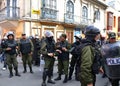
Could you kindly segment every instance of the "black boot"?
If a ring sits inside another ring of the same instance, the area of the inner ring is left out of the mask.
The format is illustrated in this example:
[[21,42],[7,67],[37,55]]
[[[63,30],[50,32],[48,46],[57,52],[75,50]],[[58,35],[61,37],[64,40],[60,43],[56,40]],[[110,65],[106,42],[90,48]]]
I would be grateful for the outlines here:
[[29,67],[30,69],[30,73],[34,73],[31,66]]
[[46,86],[46,82],[47,76],[47,71],[44,69],[43,75],[42,79],[43,77],[43,82],[41,86]]
[[51,76],[48,76],[48,81],[47,82],[52,84],[56,84],[55,83],[51,78]]
[[41,86],[47,86],[45,82],[43,82]]
[[27,71],[25,63],[24,65],[24,69],[23,73],[26,73]]
[[12,78],[13,76],[13,74],[12,69],[9,69],[10,75],[9,73],[9,78]]
[[68,76],[66,74],[64,79],[63,82],[63,83],[67,83],[68,80]]
[[68,80],[72,80],[72,77],[70,76],[69,75]]
[[19,69],[15,68],[15,75],[20,77],[21,76],[18,72],[18,70]]
[[78,81],[79,81],[79,78],[77,73],[75,73],[75,80]]
[[79,80],[78,76],[75,76],[75,80],[78,81],[79,81]]
[[71,80],[72,78],[72,72],[70,70],[68,80]]
[[59,74],[59,76],[55,79],[54,80],[56,81],[61,80],[61,74]]
[[72,73],[73,75],[74,68],[70,67],[69,75],[68,80],[71,80],[72,78]]

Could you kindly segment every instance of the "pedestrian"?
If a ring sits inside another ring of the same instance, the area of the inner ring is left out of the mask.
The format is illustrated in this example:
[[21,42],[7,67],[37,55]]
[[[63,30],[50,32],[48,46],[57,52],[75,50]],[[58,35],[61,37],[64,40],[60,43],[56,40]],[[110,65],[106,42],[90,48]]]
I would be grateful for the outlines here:
[[[56,48],[59,48],[60,46],[60,38],[57,38],[56,44]],[[56,52],[56,57],[58,57],[57,54],[58,56],[58,52]],[[65,71],[62,70],[62,74],[65,74],[63,72]],[[59,73],[59,69],[58,72],[56,73]],[[58,64],[57,65],[58,67]]]
[[[5,53],[2,49],[2,59],[4,62],[4,64],[2,70],[6,70],[7,69],[7,65]],[[4,37],[1,41],[1,46],[4,45],[5,40],[6,42],[7,37],[5,35]]]
[[26,33],[25,35],[23,32],[22,37],[19,42],[19,48],[21,53],[23,64],[24,69],[23,73],[26,73],[27,71],[27,66],[26,68],[27,64],[28,64],[30,71],[30,73],[33,73],[32,66],[32,56],[34,48],[32,41],[26,37]]
[[14,76],[13,75],[12,69],[14,66],[15,72],[16,77],[17,76],[21,76],[18,72],[18,63],[16,57],[16,49],[18,49],[18,45],[14,38],[15,38],[14,33],[10,31],[10,32],[7,33],[7,38],[3,45],[2,46],[3,49],[5,53],[6,59],[6,60],[10,74],[9,76],[10,78]]
[[81,51],[80,66],[79,64],[80,69],[79,73],[79,77],[81,84],[81,86],[95,86],[96,76],[96,75],[93,70],[94,70],[93,66],[96,54],[95,56],[95,54],[96,50],[95,52],[95,45],[96,41],[100,39],[100,30],[97,28],[93,26],[88,26],[87,28],[86,26],[85,39],[81,41],[83,42],[81,43],[85,44],[85,43],[89,45],[83,47]]
[[58,77],[54,79],[57,80],[55,81],[61,80],[62,71],[64,71],[65,76],[63,82],[63,83],[67,83],[68,79],[68,75],[69,61],[69,50],[71,46],[70,45],[68,42],[69,41],[66,41],[67,36],[65,35],[67,34],[61,34],[60,38],[60,42],[58,46],[56,47],[57,49],[56,50],[58,53]]
[[46,80],[48,76],[48,81],[47,82],[52,84],[56,84],[55,83],[52,79],[53,73],[53,69],[55,60],[54,56],[55,52],[55,40],[53,38],[53,33],[51,31],[47,31],[45,32],[45,36],[44,40],[42,40],[41,48],[40,51],[44,58],[45,63],[44,68],[43,75],[42,79],[43,78],[42,86],[46,86]]
[[76,65],[77,67],[76,63],[77,65],[78,56],[77,56],[75,52],[74,54],[74,50],[80,45],[82,38],[80,35],[76,35],[74,36],[76,40],[72,45],[71,50],[72,51],[70,51],[72,55],[72,56],[69,69],[69,75],[68,79],[71,80],[72,79],[72,75],[74,71],[75,68],[75,80],[79,81],[78,80],[77,73],[77,69]]

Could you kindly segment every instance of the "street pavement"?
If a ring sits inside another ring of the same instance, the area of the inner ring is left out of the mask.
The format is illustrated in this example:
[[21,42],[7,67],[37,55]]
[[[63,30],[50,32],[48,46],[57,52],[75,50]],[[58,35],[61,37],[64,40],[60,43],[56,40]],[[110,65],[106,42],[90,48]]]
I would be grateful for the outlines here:
[[[25,73],[21,73],[23,72],[23,68],[21,59],[19,56],[18,61],[19,71],[21,75],[21,77],[13,76],[15,77],[9,78],[9,73],[8,69],[4,71],[2,70],[0,70],[0,75],[1,73],[0,78],[0,86],[41,86],[42,80],[43,65],[42,63],[42,66],[38,67],[34,66],[33,67],[34,74],[32,74],[29,72],[29,68],[27,67],[28,68],[28,72],[24,74]],[[56,81],[56,84],[52,85],[54,84],[51,84],[47,83],[47,86],[80,86],[80,82],[79,81],[75,81],[74,76],[73,74],[73,78],[70,82],[69,80],[68,83],[63,84],[64,74],[62,77],[62,80],[58,81]],[[107,78],[101,78],[101,74],[97,75],[97,77],[96,86],[111,86],[106,84],[110,84],[109,83]],[[57,77],[57,66],[55,63],[54,74],[53,79]],[[4,67],[3,66],[2,62],[1,64],[0,62],[0,68]]]

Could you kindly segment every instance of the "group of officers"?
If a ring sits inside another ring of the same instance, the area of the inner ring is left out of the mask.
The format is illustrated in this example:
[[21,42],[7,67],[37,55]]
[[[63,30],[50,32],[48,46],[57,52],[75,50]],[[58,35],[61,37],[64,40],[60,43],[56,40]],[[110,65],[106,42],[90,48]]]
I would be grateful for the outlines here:
[[[45,37],[42,41],[40,45],[39,52],[43,55],[45,63],[44,68],[42,79],[43,79],[41,86],[46,86],[46,79],[48,83],[54,84],[56,83],[52,80],[54,67],[55,57],[57,57],[58,61],[58,77],[55,78],[55,81],[61,80],[61,77],[64,72],[64,78],[63,83],[67,83],[67,81],[72,79],[72,75],[75,68],[75,79],[81,82],[81,86],[95,86],[96,76],[96,75],[93,71],[92,66],[94,63],[96,48],[96,43],[99,39],[100,41],[100,33],[99,29],[93,26],[88,26],[85,30],[85,37],[83,40],[81,36],[75,36],[76,40],[72,45],[66,40],[67,38],[66,34],[61,34],[61,35],[57,43],[55,41],[53,37],[55,35],[50,31],[46,31],[45,33]],[[13,32],[9,32],[7,35],[7,39],[1,44],[2,48],[2,49],[5,53],[6,58],[9,71],[10,75],[9,76],[10,78],[13,77],[13,73],[12,69],[14,68],[15,70],[15,74],[16,76],[20,76],[19,72],[18,71],[18,64],[16,59],[17,53],[22,56],[23,66],[24,69],[23,72],[24,73],[28,72],[26,66],[27,62],[30,70],[30,73],[33,73],[32,66],[32,55],[34,51],[34,47],[33,43],[30,39],[26,38],[26,34],[22,34],[22,38],[18,41],[15,41],[15,37]],[[78,58],[78,56],[72,55],[71,62],[68,61],[70,60],[69,55],[71,48],[73,47],[77,48],[81,43],[83,44],[87,43],[89,45],[84,46],[81,51],[81,57],[80,55],[81,60],[79,65],[77,64]],[[108,43],[112,43],[116,42],[116,34],[112,32],[108,35]],[[112,86],[119,86],[119,79],[113,79],[108,77],[110,80],[112,84]],[[80,71],[78,71],[76,66],[80,67]],[[103,71],[102,68],[100,66],[100,71],[104,72]],[[69,64],[69,62],[70,63],[70,67]],[[16,52],[17,51],[19,52]],[[80,73],[77,73],[78,72]]]
[[18,65],[17,58],[16,58],[18,54],[21,56],[22,56],[23,65],[24,69],[23,73],[26,73],[27,71],[27,67],[26,69],[27,64],[28,64],[30,71],[30,73],[33,73],[32,66],[32,56],[34,48],[33,45],[32,41],[29,39],[27,39],[26,34],[22,34],[22,38],[18,41],[15,40],[15,36],[13,32],[11,31],[10,31],[6,34],[7,38],[6,40],[5,38],[5,40],[1,42],[1,48],[2,50],[5,54],[6,62],[8,66],[9,72],[10,73],[9,76],[11,79],[13,76],[13,71],[12,71],[14,67],[15,73],[15,75],[20,77],[21,76],[18,71]]

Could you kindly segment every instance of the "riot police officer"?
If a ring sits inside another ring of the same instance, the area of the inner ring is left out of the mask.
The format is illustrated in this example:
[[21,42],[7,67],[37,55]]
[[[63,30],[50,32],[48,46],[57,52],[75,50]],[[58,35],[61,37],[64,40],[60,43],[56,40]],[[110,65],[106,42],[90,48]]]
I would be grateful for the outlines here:
[[55,84],[55,82],[51,79],[53,75],[53,70],[55,58],[54,59],[55,49],[55,42],[53,38],[53,33],[50,31],[46,31],[45,33],[45,37],[46,37],[42,42],[40,51],[44,58],[45,64],[43,74],[43,79],[42,86],[46,86],[46,81],[46,80],[48,76],[48,81],[47,82],[53,84]]
[[38,35],[35,35],[35,38],[33,40],[34,49],[33,54],[33,64],[36,66],[40,66],[40,52],[39,52],[41,45],[41,43]]
[[94,71],[93,65],[95,61],[95,55],[96,57],[95,52],[95,43],[99,38],[100,40],[100,30],[97,28],[93,26],[87,26],[86,29],[85,35],[85,39],[83,40],[82,41],[83,44],[85,44],[87,45],[83,47],[81,51],[81,53],[80,62],[81,62],[79,66],[80,68],[79,74],[79,78],[81,83],[81,86],[95,86],[96,76],[95,72],[97,71]]
[[78,80],[77,76],[76,72],[77,74],[77,68],[75,66],[76,66],[77,61],[78,57],[74,52],[74,49],[78,47],[79,46],[82,39],[83,38],[79,35],[75,35],[77,36],[74,36],[76,40],[77,41],[73,43],[72,46],[71,51],[70,51],[72,55],[71,62],[70,62],[69,75],[68,79],[71,80],[72,79],[72,75],[74,70],[74,66],[75,67],[75,79]]
[[23,65],[24,69],[23,73],[26,73],[27,71],[26,65],[28,62],[29,70],[30,68],[30,73],[33,73],[32,66],[32,56],[34,48],[33,45],[32,41],[30,39],[26,38],[26,34],[23,33],[22,35],[22,39],[20,39],[19,44],[20,51],[22,56]]
[[61,76],[63,69],[64,71],[65,76],[63,82],[63,83],[67,83],[68,79],[68,74],[69,60],[69,50],[71,46],[70,45],[66,40],[67,37],[66,34],[62,34],[60,37],[60,41],[59,45],[56,50],[58,53],[58,74],[59,74],[57,78],[54,80],[58,81],[56,80],[61,80]]
[[18,63],[16,57],[16,49],[18,49],[18,45],[16,41],[14,39],[14,33],[11,31],[7,33],[7,38],[9,39],[5,40],[5,41],[3,45],[2,46],[2,47],[5,52],[6,59],[9,70],[10,74],[9,76],[10,78],[13,77],[13,73],[12,71],[13,65],[15,70],[15,74],[16,76],[20,76],[20,74],[18,72]]
[[[117,41],[116,40],[116,36],[115,32],[111,32],[109,33],[108,34],[108,44],[112,44],[116,43]],[[119,84],[120,78],[118,78],[116,79],[108,76],[109,79],[112,85],[113,86],[119,86]],[[116,51],[117,53],[117,48],[115,51],[112,47],[109,51],[111,51],[109,55],[112,54],[112,55],[115,54],[117,55]],[[109,72],[106,70],[106,74],[109,75],[107,73]],[[114,71],[116,69],[113,69],[113,73]],[[120,73],[117,74],[119,74],[118,77],[120,74]],[[116,67],[118,70],[117,66]],[[111,46],[112,46],[113,45],[111,45]],[[118,48],[119,48],[119,47],[118,46]],[[111,55],[111,57],[112,57],[112,56]],[[112,77],[112,74],[111,75]]]

